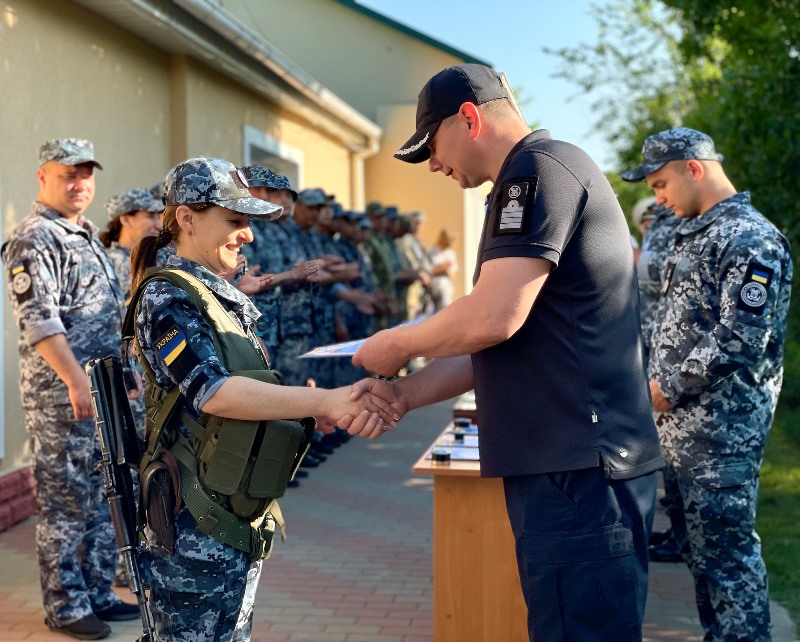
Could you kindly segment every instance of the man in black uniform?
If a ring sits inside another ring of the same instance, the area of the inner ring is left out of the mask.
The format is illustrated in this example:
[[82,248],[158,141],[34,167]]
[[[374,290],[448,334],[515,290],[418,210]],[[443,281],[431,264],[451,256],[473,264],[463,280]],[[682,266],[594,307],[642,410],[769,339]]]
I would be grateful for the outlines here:
[[374,378],[354,385],[354,397],[367,388],[410,409],[475,389],[479,421],[482,475],[503,478],[532,639],[548,641],[640,640],[647,585],[647,542],[652,522],[656,486],[655,473],[663,464],[645,379],[639,323],[637,285],[626,220],[604,175],[584,152],[569,144],[552,140],[546,130],[531,132],[518,110],[503,78],[490,68],[468,64],[445,69],[430,80],[419,95],[416,132],[395,157],[410,163],[429,162],[429,169],[453,178],[465,189],[492,181],[472,292],[420,324],[379,332],[358,351],[353,362],[381,375],[393,375],[412,357],[435,358],[429,366],[392,384]]

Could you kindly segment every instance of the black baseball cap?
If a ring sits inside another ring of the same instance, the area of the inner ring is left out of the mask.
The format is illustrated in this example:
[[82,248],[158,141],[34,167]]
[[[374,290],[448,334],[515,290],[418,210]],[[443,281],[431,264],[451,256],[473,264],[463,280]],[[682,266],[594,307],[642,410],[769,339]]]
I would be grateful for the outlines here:
[[478,64],[463,64],[444,69],[429,80],[419,94],[416,116],[416,132],[394,156],[400,160],[411,163],[419,163],[430,159],[430,151],[428,145],[442,120],[457,113],[463,103],[470,102],[478,105],[502,98],[509,98],[507,87],[499,73],[489,67]]

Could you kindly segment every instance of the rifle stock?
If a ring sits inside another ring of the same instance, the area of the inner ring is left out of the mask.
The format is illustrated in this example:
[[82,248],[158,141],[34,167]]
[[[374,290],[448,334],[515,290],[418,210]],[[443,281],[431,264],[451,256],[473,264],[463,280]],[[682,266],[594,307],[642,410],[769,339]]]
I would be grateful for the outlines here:
[[102,359],[95,359],[86,364],[86,371],[90,379],[95,418],[96,431],[101,451],[101,464],[105,489],[117,540],[117,547],[125,562],[129,587],[137,599],[143,627],[143,635],[138,642],[150,642],[153,638],[153,623],[143,586],[137,560],[140,544],[137,536],[135,486],[131,472],[139,463],[141,451],[123,380],[123,370],[121,360],[113,355]]

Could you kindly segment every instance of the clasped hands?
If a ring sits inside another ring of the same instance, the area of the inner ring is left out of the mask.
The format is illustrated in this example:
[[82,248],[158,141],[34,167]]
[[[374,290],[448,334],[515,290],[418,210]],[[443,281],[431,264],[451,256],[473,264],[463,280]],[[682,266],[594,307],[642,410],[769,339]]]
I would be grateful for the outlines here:
[[402,393],[401,387],[391,381],[375,378],[367,378],[353,384],[350,388],[340,388],[333,391],[342,397],[334,415],[340,418],[335,422],[338,427],[347,429],[349,434],[356,435],[371,439],[376,439],[396,426],[409,409],[409,405]]

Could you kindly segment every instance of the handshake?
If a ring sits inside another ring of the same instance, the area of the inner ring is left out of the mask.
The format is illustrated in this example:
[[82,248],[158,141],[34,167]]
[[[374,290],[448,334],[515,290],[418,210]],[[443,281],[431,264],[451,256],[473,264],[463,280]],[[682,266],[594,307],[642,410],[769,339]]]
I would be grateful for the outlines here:
[[410,404],[403,394],[402,386],[386,380],[375,378],[366,378],[350,386],[327,391],[332,397],[329,417],[333,419],[338,427],[345,429],[352,435],[358,435],[374,440],[395,427],[400,420],[410,408]]

